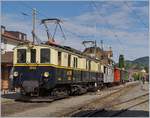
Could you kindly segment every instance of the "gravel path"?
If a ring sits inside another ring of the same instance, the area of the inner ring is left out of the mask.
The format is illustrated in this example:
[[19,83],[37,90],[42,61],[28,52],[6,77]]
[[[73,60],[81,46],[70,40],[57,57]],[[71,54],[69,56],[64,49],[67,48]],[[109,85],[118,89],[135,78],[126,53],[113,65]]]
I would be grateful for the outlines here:
[[91,103],[91,100],[100,98],[101,97],[100,95],[96,95],[92,94],[93,95],[88,94],[90,95],[85,95],[74,97],[69,98],[61,100],[55,101],[51,103],[50,103],[46,106],[42,107],[40,106],[41,104],[39,105],[39,103],[37,104],[41,107],[38,107],[33,109],[27,110],[23,112],[7,115],[10,116],[14,117],[16,116],[23,117],[23,116],[30,117],[28,116],[33,117],[37,117],[35,116],[41,117],[56,116],[60,116],[60,113],[64,112],[63,113],[67,110],[72,110],[77,107],[82,106],[85,104],[89,103],[90,101]]
[[[105,101],[101,99],[101,101],[97,101],[96,105],[94,102],[86,107],[86,109],[84,109],[84,108],[75,113],[70,116],[73,116],[78,117],[87,116],[90,114],[92,114],[92,117],[110,117],[117,113],[117,116],[128,117],[148,117],[149,115],[149,84],[147,83],[143,86],[140,85],[132,87],[127,87],[122,91],[120,92],[115,95],[113,95],[113,97],[110,96],[105,99]],[[101,109],[105,109],[104,111]],[[124,108],[125,110],[125,111],[123,110]],[[116,95],[118,94],[118,96]],[[119,94],[120,93],[120,96]]]
[[[147,96],[143,96],[141,95],[146,95],[144,94],[149,93],[149,85],[147,82],[144,86],[142,86],[140,85],[135,87],[128,92],[128,94],[126,94],[123,96],[122,96],[117,100],[121,102],[122,101],[124,101],[128,99],[137,98],[135,97],[142,96],[140,99],[135,100],[130,103],[127,103],[123,105],[123,104],[119,107],[115,109],[113,107],[113,110],[117,110],[127,107],[131,107],[128,110],[118,115],[122,117],[124,116],[125,117],[148,117],[149,115],[149,94]],[[141,104],[138,104],[139,103]]]

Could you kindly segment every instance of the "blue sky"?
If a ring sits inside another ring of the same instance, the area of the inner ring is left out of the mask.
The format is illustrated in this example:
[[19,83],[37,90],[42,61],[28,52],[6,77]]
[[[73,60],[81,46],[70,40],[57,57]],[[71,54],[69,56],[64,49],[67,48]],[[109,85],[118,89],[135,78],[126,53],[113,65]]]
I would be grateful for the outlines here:
[[[5,25],[8,30],[16,30],[21,31],[27,34],[29,39],[31,40],[32,21],[31,16],[31,8],[35,8],[38,10],[37,17],[38,18],[36,28],[37,28],[36,33],[37,31],[38,36],[42,41],[47,40],[45,31],[43,26],[39,24],[39,20],[47,17],[51,18],[55,17],[60,18],[64,21],[62,26],[66,35],[67,40],[64,40],[60,31],[57,32],[57,36],[55,37],[57,42],[63,45],[68,45],[80,50],[84,50],[84,46],[80,43],[84,40],[96,40],[99,46],[100,44],[100,40],[103,40],[105,49],[108,49],[109,46],[111,46],[114,52],[114,61],[118,61],[119,54],[123,53],[126,59],[132,60],[143,56],[147,56],[148,54],[148,4],[150,4],[146,1],[132,1],[128,2],[120,1],[109,1],[105,2],[101,1],[94,2],[88,1],[77,1],[75,2],[71,1],[61,2],[45,1],[41,2],[35,1],[22,1],[18,2],[10,1],[2,1],[2,24]],[[54,27],[55,26],[49,25],[50,31],[53,31]],[[28,14],[30,16],[23,16],[22,13]]]

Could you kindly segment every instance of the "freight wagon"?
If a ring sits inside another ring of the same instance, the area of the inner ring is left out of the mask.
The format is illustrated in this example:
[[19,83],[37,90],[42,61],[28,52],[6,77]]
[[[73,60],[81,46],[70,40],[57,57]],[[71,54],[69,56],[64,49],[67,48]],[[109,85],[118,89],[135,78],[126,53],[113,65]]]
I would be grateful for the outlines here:
[[128,82],[129,76],[129,75],[128,71],[124,70],[120,70],[121,82],[123,83]]
[[121,76],[120,69],[116,67],[114,67],[114,83],[118,83],[121,82]]
[[105,66],[104,67],[104,71],[103,76],[104,74],[103,80],[103,84],[107,86],[110,86],[114,81],[114,70],[113,66],[107,66],[109,65]]

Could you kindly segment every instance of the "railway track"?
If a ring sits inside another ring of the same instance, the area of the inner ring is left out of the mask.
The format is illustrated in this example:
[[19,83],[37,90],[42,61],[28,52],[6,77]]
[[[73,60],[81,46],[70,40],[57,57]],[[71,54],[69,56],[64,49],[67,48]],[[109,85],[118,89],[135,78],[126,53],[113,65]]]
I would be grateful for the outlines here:
[[[145,100],[145,101],[140,102],[129,107],[124,109],[118,110],[120,111],[115,111],[115,112],[111,114],[108,112],[111,112],[105,109],[96,110],[92,112],[87,113],[79,117],[89,117],[102,116],[112,117],[116,117],[125,112],[131,108],[142,104],[148,101],[149,100]],[[106,115],[107,114],[109,115]]]
[[[70,116],[68,117],[73,116],[75,115],[73,114],[75,114],[83,110],[83,111],[89,107],[90,106],[94,106],[100,103],[103,103],[100,105],[105,106],[102,104],[107,102],[109,105],[108,101],[111,102],[112,100],[112,96],[114,99],[122,95],[126,92],[128,91],[133,87],[138,86],[138,84],[134,84],[130,85],[132,84],[128,85],[128,86],[124,88],[124,87],[116,89],[117,88],[114,89],[115,91],[111,93],[110,93],[107,95],[103,96],[99,99],[95,99],[86,104],[86,105],[75,108],[71,111],[67,113],[60,115],[66,117]],[[102,110],[104,111],[103,108]],[[76,118],[76,115],[75,116]]]
[[[72,97],[74,96],[69,96],[63,95],[65,96],[61,95],[63,96],[53,96],[39,97],[35,97],[21,96],[19,98],[15,99],[15,101],[24,102],[51,102],[62,99]],[[113,93],[115,94],[118,90],[121,90],[125,87],[119,88],[121,87],[114,86],[114,88],[112,87],[110,87],[102,89],[102,91],[106,91],[104,90],[111,91],[115,90],[117,91]],[[126,85],[129,86],[134,86],[138,84],[136,83],[135,83],[131,85]],[[89,93],[84,93],[87,94],[91,94],[91,92],[87,92]],[[81,95],[83,95],[82,93]],[[95,95],[95,92],[94,93]]]
[[[104,117],[116,117],[132,108],[145,103],[149,101],[148,97],[149,95],[149,93],[146,93],[146,94],[139,96],[136,97],[125,101],[119,102],[119,103],[108,106],[101,109],[92,110],[86,111],[82,114],[77,117],[97,117],[97,116],[101,117],[99,116]],[[119,107],[121,108],[116,110],[113,109],[117,106],[118,108],[118,106],[122,106],[123,107]],[[123,106],[121,105],[125,104],[125,106]]]

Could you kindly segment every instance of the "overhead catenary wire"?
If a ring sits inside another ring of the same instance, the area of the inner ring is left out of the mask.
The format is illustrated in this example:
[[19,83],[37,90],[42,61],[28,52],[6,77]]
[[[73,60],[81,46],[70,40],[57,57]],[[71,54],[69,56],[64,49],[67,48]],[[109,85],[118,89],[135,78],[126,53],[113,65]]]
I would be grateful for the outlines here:
[[[59,23],[57,24],[56,24],[53,35],[52,36],[49,31],[49,36],[50,34],[51,36],[51,37],[53,40],[54,42],[54,36],[56,33],[56,32],[58,25],[60,29],[63,37],[65,40],[67,39],[64,32],[63,31],[62,27]],[[45,18],[49,18],[49,17],[36,9],[36,13],[39,14]],[[28,5],[25,3],[21,2],[22,6],[23,4],[25,8],[26,6],[28,9],[33,10],[33,8],[29,5]],[[30,16],[29,15],[23,12],[21,13],[24,15]],[[46,24],[45,25],[47,32],[48,30],[48,28]],[[37,17],[37,19],[38,19],[38,18]],[[41,22],[41,19],[40,20]],[[48,35],[48,34],[47,33],[47,35]],[[48,36],[48,38],[49,38],[49,37]],[[38,39],[39,39],[39,38],[38,37]]]
[[58,22],[58,26],[59,26],[62,33],[64,39],[66,40],[65,34],[64,33],[60,24]]
[[56,24],[56,26],[54,30],[54,34],[53,34],[52,38],[54,41],[54,37],[55,35],[57,30],[58,24]]
[[131,11],[131,12],[135,13],[133,14],[137,17],[136,21],[137,20],[142,23],[145,28],[148,28],[148,25],[145,24],[141,18],[137,13],[138,12],[134,12],[136,11],[129,5],[127,1],[124,1],[124,3]]
[[[114,32],[116,31],[112,31],[114,35],[115,39],[116,38],[120,45],[123,45],[121,41],[119,40],[118,35]],[[21,2],[22,4],[30,9],[33,9],[31,6],[26,4],[27,3]],[[48,16],[37,10],[37,14],[38,13],[47,18],[48,18]],[[95,6],[96,9],[99,13],[97,6],[94,1],[92,1],[94,6]],[[107,25],[108,23],[109,28],[110,26],[108,20],[106,19],[105,21]],[[66,40],[66,38],[64,34],[64,32],[62,32],[64,39]],[[100,16],[104,16],[100,13],[99,14]],[[59,26],[61,30],[62,31],[62,28]],[[55,34],[55,31],[54,32]]]
[[[75,36],[76,37],[77,37],[82,40],[84,39],[82,38],[86,38],[87,40],[87,37],[90,37],[86,35],[87,36],[83,35],[82,35],[76,32],[69,30],[68,29],[64,27],[66,31],[70,33],[70,34]],[[90,4],[87,4],[85,9],[79,10],[82,12],[87,12],[87,8],[88,10],[90,8]],[[85,25],[87,25],[86,23]],[[91,35],[89,36],[91,37]],[[65,22],[64,23],[65,25]],[[89,34],[88,33],[88,35],[89,35]]]
[[111,30],[112,28],[109,22],[103,14],[102,15],[98,8],[95,2],[93,1],[90,2],[93,4],[91,4],[94,8],[95,6],[95,9],[100,17],[101,17],[105,18],[105,22],[109,28],[112,33],[113,33],[115,38],[121,46],[120,47],[121,50],[123,50],[123,46],[124,47],[122,43],[119,39],[118,36],[114,30]]
[[[31,33],[33,37],[33,44],[35,39],[36,39],[36,41],[38,44],[42,42],[40,38],[35,34],[36,33],[32,31]],[[31,9],[29,10],[35,11],[35,16],[36,15],[38,11],[37,12],[37,8],[36,11],[35,8],[33,8],[26,4],[22,2],[18,2],[26,8]],[[34,17],[32,15],[24,12],[21,12],[22,15],[30,17],[28,16],[30,16]],[[41,19],[40,19],[36,17],[36,22],[39,22],[40,24]],[[35,27],[35,26],[34,25],[34,27]]]
[[[61,25],[59,24],[60,29],[62,33],[64,39],[66,40],[65,34],[62,29]],[[50,18],[48,16],[37,10],[37,14],[38,13],[47,18]],[[29,5],[27,5],[27,4],[22,2],[22,4],[32,10],[33,8]],[[57,24],[55,28],[56,30],[57,28]],[[56,32],[57,31],[54,31],[54,35]],[[89,5],[89,3],[87,7],[91,6]],[[53,35],[52,37],[54,37]]]
[[[101,11],[100,13],[95,2],[93,0],[92,2],[93,4],[96,9],[96,10],[98,14],[99,15],[104,18],[105,18],[105,22],[110,29],[112,28],[109,22],[104,16],[105,15],[101,14]],[[121,41],[118,39],[118,35],[112,30],[110,31],[114,34],[114,38],[115,36],[116,38],[121,45],[122,45]]]
[[[23,2],[18,2],[22,5],[25,5],[23,6],[29,9],[32,10],[34,9],[29,5]],[[36,11],[38,14],[42,14],[40,15],[46,18],[50,18],[48,16],[41,12],[36,9]]]

